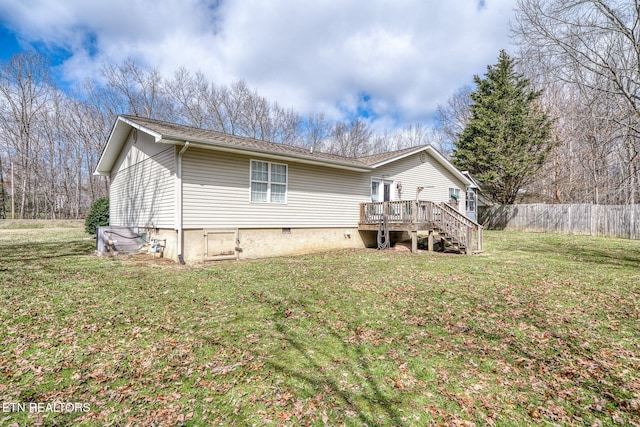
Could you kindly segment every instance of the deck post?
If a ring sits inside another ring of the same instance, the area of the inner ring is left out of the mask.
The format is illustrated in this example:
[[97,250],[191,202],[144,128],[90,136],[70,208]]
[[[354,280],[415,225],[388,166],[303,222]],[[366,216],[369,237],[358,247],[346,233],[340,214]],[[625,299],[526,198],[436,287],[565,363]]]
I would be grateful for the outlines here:
[[411,252],[413,253],[417,253],[418,248],[417,247],[418,240],[417,235],[417,230],[412,230],[411,233]]
[[434,247],[433,242],[434,232],[433,230],[429,230],[428,237],[428,250],[429,252],[433,252],[434,251]]

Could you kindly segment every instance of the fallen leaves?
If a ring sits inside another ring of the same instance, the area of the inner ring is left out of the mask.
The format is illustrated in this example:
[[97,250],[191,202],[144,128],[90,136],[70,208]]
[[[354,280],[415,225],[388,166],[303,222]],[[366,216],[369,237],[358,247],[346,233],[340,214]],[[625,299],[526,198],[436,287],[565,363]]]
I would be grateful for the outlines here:
[[[11,277],[3,274],[0,294],[7,303],[1,308],[0,399],[4,402],[38,400],[81,401],[91,404],[91,412],[62,420],[54,414],[20,415],[20,424],[159,425],[208,424],[342,425],[347,424],[392,425],[524,425],[533,423],[566,425],[637,424],[640,417],[640,350],[639,346],[640,294],[636,272],[615,266],[615,283],[605,280],[609,272],[594,262],[587,274],[565,259],[549,258],[546,249],[526,252],[521,244],[516,254],[492,252],[488,257],[435,257],[359,251],[181,269],[147,269],[141,264],[79,256],[24,261],[12,255]],[[0,416],[2,425],[15,422]],[[8,254],[0,243],[0,256]]]

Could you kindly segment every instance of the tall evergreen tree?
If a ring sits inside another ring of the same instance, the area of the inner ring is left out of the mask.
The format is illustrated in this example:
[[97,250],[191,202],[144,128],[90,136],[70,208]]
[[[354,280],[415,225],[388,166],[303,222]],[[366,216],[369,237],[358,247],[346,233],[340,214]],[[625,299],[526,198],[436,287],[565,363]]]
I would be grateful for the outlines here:
[[553,120],[541,110],[538,100],[542,92],[531,89],[529,80],[515,70],[515,62],[504,50],[500,50],[497,65],[488,66],[484,78],[474,77],[476,88],[472,94],[471,119],[458,139],[453,155],[453,163],[461,169],[470,171],[483,185],[483,191],[500,204],[514,204],[520,190],[529,183],[544,162],[553,145],[550,137]]

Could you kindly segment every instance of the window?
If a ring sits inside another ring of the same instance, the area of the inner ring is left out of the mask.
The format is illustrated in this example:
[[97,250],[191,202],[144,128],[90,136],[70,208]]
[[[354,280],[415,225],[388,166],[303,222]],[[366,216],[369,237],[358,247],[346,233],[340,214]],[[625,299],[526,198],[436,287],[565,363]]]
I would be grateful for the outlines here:
[[466,205],[466,210],[470,212],[475,212],[476,210],[476,194],[474,190],[470,188],[467,190]]
[[377,178],[372,178],[371,183],[371,201],[375,202],[389,201],[393,199],[392,190],[393,181],[385,180]]
[[459,201],[460,197],[460,189],[458,188],[449,188],[449,195],[450,201],[455,200],[456,202]]
[[287,187],[287,165],[275,163],[251,160],[250,182],[251,192],[251,202],[262,203],[278,203],[282,204],[286,203]]
[[371,184],[371,201],[374,202],[378,202],[380,198],[379,199],[379,194],[380,182],[372,179]]
[[459,209],[459,202],[461,198],[460,195],[460,189],[458,188],[449,188],[449,205],[455,208],[455,209]]

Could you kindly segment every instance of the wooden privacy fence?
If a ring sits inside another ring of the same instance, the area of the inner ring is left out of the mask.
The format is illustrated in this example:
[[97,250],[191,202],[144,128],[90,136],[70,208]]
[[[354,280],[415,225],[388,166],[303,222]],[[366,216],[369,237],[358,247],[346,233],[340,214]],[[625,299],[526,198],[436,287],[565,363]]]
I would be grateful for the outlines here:
[[582,204],[518,204],[514,205],[503,205],[480,208],[479,221],[485,228],[496,230],[512,230],[542,232],[549,232],[640,239],[640,204],[632,205],[604,205]]

